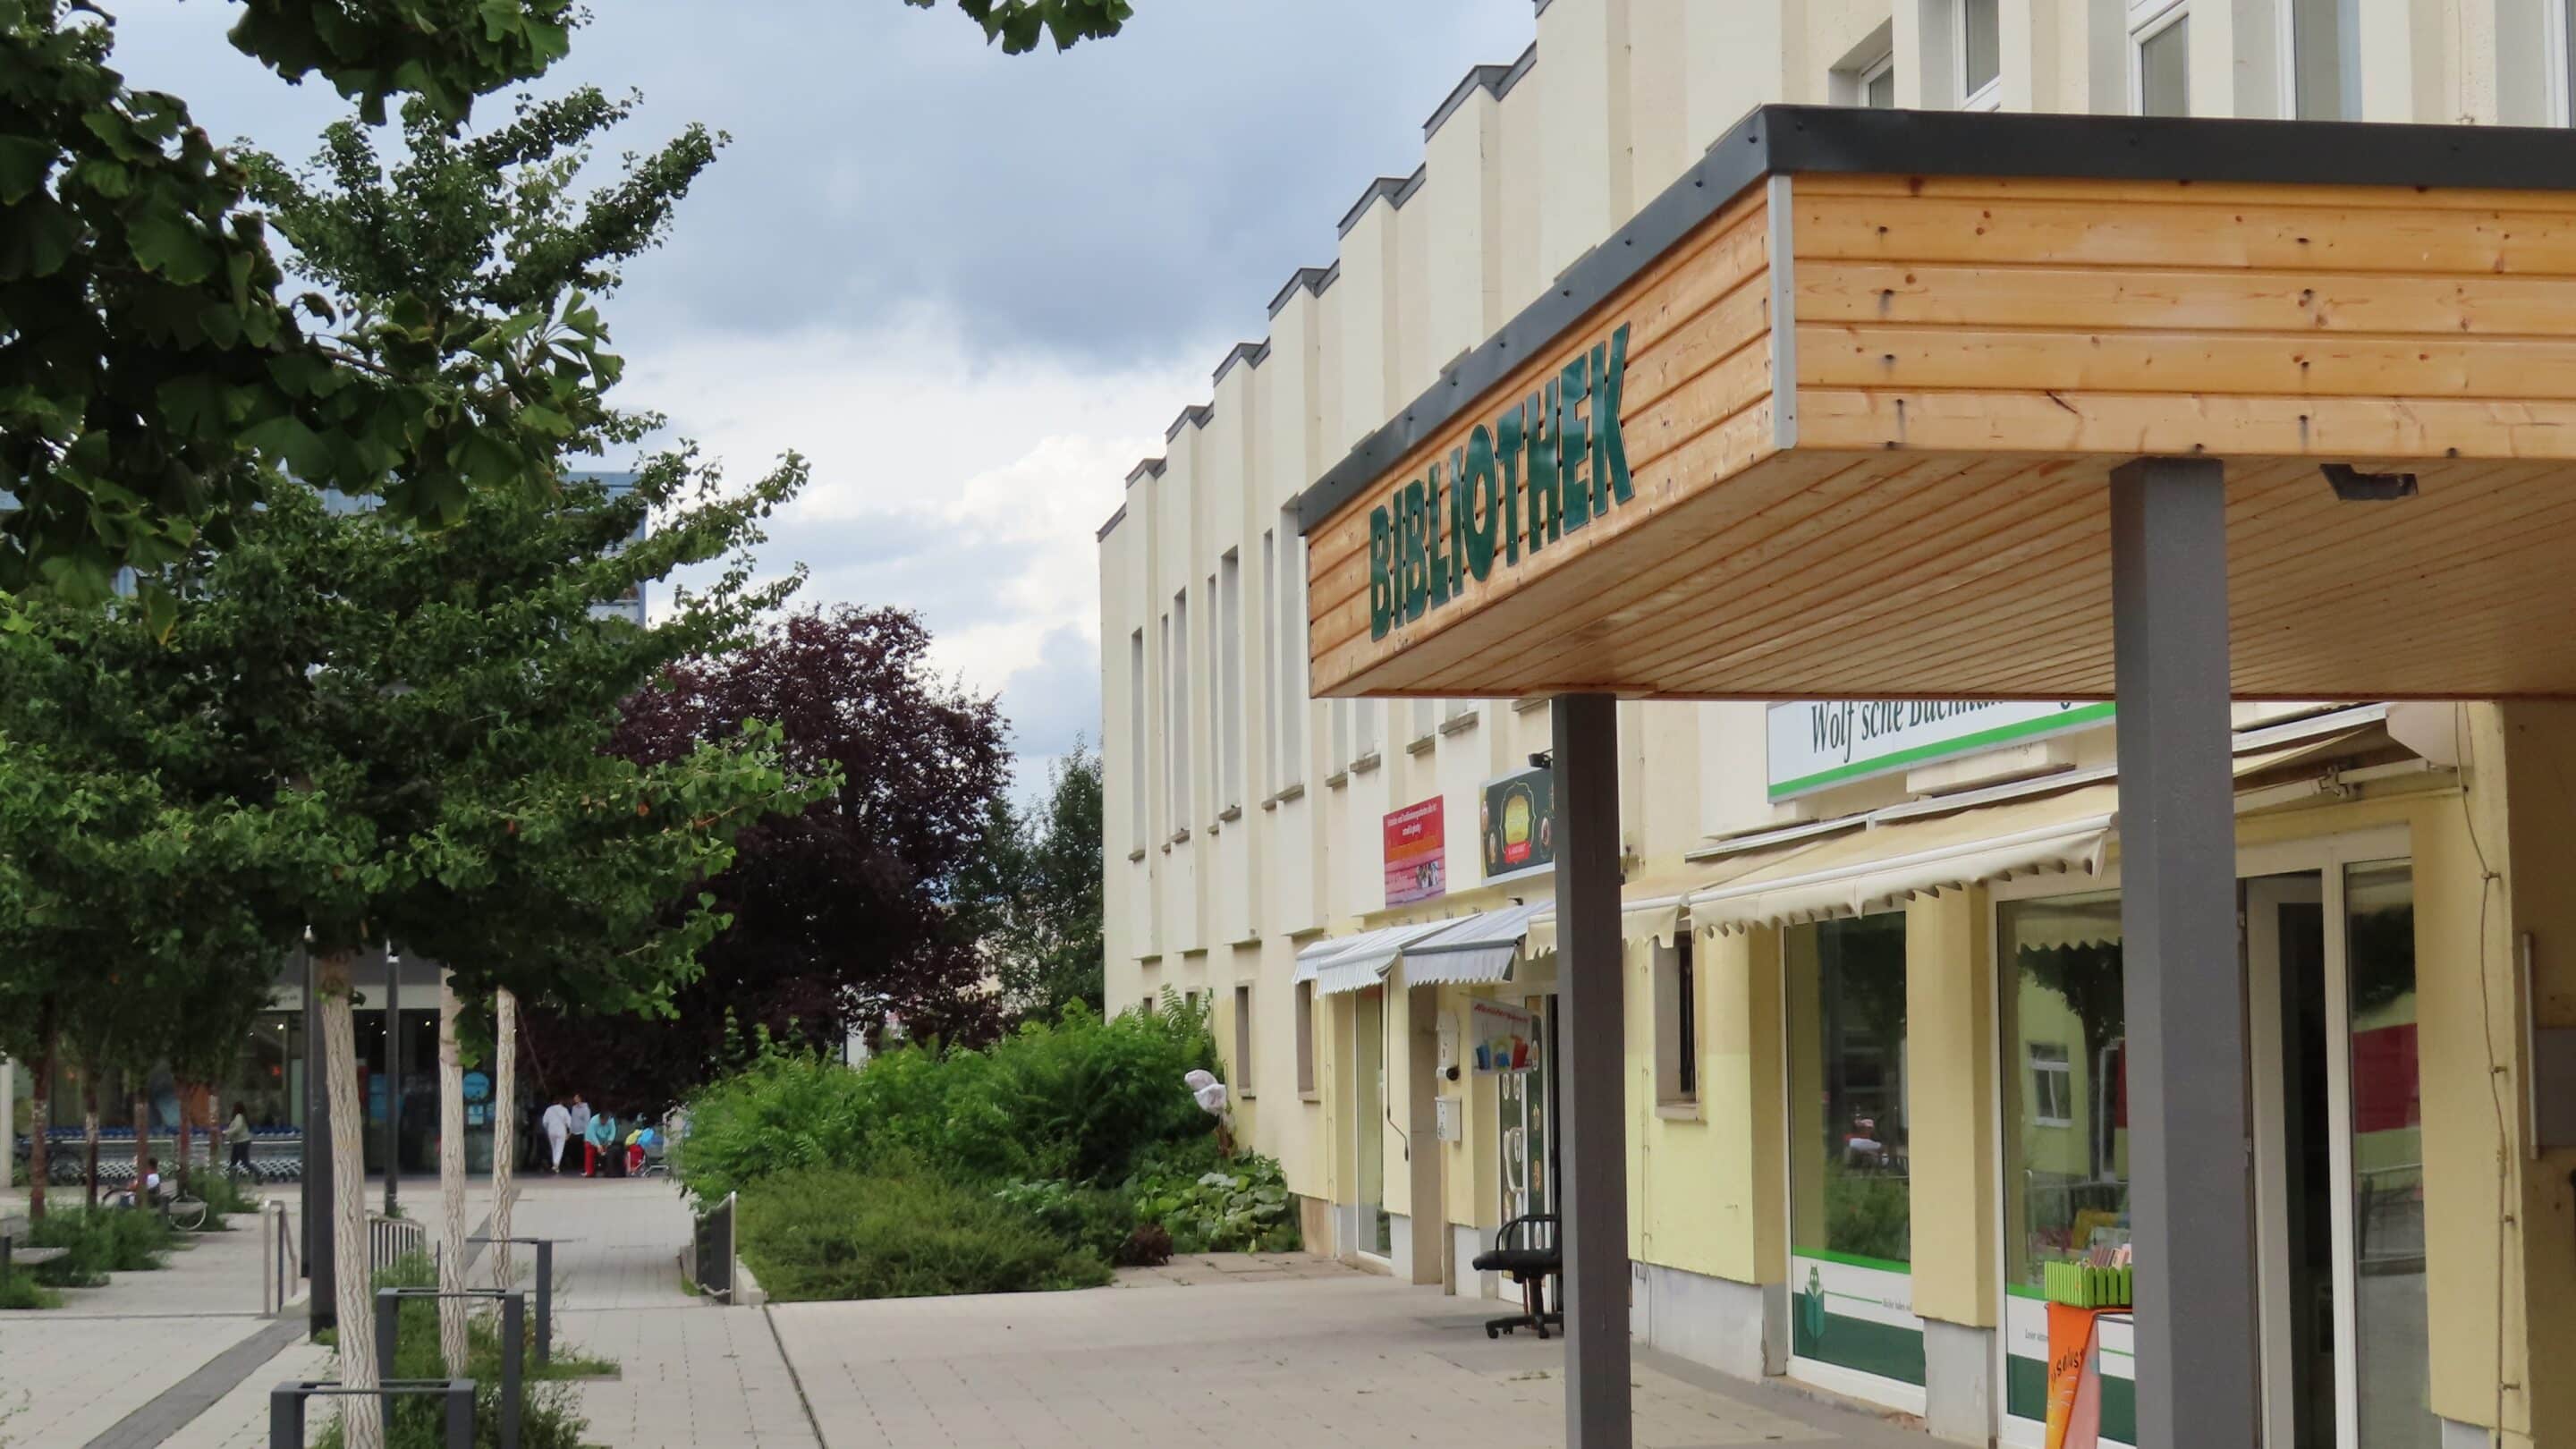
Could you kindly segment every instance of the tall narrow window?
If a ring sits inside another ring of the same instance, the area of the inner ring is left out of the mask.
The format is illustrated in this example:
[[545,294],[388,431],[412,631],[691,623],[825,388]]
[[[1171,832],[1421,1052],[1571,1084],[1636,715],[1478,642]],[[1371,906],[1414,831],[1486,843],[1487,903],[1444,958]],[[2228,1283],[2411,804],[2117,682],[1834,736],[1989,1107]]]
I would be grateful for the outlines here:
[[1354,716],[1357,739],[1354,763],[1377,756],[1380,748],[1380,725],[1384,701],[1372,699],[1361,699],[1354,702]]
[[1178,797],[1179,774],[1177,724],[1180,714],[1174,698],[1177,680],[1173,617],[1168,611],[1160,619],[1160,695],[1157,726],[1162,736],[1159,811],[1156,827],[1158,837],[1169,838],[1183,809]]
[[1281,734],[1282,774],[1277,783],[1280,789],[1303,781],[1305,773],[1303,729],[1308,709],[1303,544],[1292,519],[1283,514],[1278,536],[1282,577],[1278,611],[1279,647],[1275,654],[1274,677]]
[[1415,699],[1411,705],[1412,727],[1408,739],[1417,741],[1431,738],[1435,728],[1437,715],[1437,702],[1427,699]]
[[1316,1076],[1314,1034],[1314,982],[1309,980],[1295,983],[1295,1037],[1297,1088],[1302,1097],[1316,1094]]
[[1223,671],[1221,646],[1223,613],[1220,602],[1218,575],[1211,573],[1205,581],[1207,608],[1212,616],[1204,630],[1202,669],[1209,688],[1207,716],[1211,729],[1209,763],[1211,800],[1208,808],[1212,817],[1231,803],[1224,778],[1223,717]]
[[1217,585],[1218,629],[1210,644],[1216,657],[1218,698],[1217,727],[1222,734],[1217,756],[1221,764],[1221,807],[1239,808],[1243,800],[1245,744],[1243,654],[1244,635],[1239,554],[1229,549],[1221,558]]
[[1336,771],[1346,770],[1355,757],[1353,746],[1353,733],[1354,701],[1347,699],[1337,699],[1329,703],[1331,762]]
[[2001,58],[1999,0],[1957,0],[1958,36],[1957,59],[1962,109],[1992,109],[1999,105]]
[[1926,1381],[1921,1329],[1911,1321],[1909,1133],[1906,1124],[1906,916],[1893,912],[1792,927],[1782,933],[1789,1112],[1790,1279],[1806,1301],[1793,1317],[1792,1357],[1919,1387]]
[[1246,1099],[1255,1095],[1252,1059],[1252,986],[1239,983],[1234,989],[1233,1006],[1233,1032],[1234,1050],[1231,1079],[1235,1095]]
[[1260,601],[1265,679],[1262,715],[1263,728],[1262,787],[1266,794],[1275,796],[1285,782],[1281,746],[1281,726],[1292,704],[1280,686],[1280,636],[1278,604],[1280,579],[1276,532],[1264,531],[1261,548],[1262,579]]
[[1167,749],[1171,780],[1169,790],[1173,834],[1189,828],[1193,819],[1191,740],[1194,713],[1191,683],[1191,649],[1187,589],[1175,593],[1171,615],[1172,638],[1166,673],[1169,713]]
[[1148,740],[1152,725],[1147,713],[1145,632],[1140,628],[1131,633],[1129,656],[1128,722],[1129,830],[1131,847],[1144,847],[1155,834],[1149,815]]
[[2151,0],[2131,6],[2133,80],[2137,114],[2149,116],[2188,116],[2190,112],[2188,45],[2189,19],[2187,6],[2167,0]]
[[1654,1003],[1657,1101],[1662,1104],[1685,1104],[1697,1101],[1696,1060],[1698,1049],[1697,1001],[1691,935],[1686,928],[1678,933],[1672,947],[1654,946]]
[[2292,83],[2295,116],[2300,119],[2336,120],[2356,118],[2348,109],[2345,46],[2350,33],[2344,22],[2343,7],[2349,0],[2286,0],[2291,31]]

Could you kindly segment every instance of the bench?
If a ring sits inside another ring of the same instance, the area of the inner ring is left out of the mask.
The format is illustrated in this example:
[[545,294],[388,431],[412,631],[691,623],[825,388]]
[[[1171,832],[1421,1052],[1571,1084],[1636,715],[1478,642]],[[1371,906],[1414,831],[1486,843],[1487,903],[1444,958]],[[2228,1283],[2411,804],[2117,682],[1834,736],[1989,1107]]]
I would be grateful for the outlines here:
[[4,1273],[14,1266],[35,1266],[65,1257],[70,1250],[64,1248],[20,1246],[32,1232],[32,1223],[26,1217],[0,1218],[0,1273]]

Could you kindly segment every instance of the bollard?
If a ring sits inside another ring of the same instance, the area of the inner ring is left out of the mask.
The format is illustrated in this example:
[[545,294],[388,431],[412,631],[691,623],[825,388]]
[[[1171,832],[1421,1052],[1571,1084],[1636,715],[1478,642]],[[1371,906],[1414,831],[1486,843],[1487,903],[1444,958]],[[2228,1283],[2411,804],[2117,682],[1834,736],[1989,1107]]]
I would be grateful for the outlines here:
[[549,1364],[552,1332],[551,1309],[552,1252],[555,1240],[535,1237],[498,1237],[478,1236],[467,1239],[470,1244],[491,1244],[504,1243],[533,1246],[535,1250],[535,1279],[534,1292],[535,1331],[534,1343],[535,1361],[540,1367]]
[[292,1381],[274,1386],[270,1398],[270,1449],[304,1449],[307,1400],[316,1397],[348,1397],[363,1393],[380,1396],[388,1405],[395,1395],[439,1395],[445,1404],[443,1441],[446,1449],[473,1449],[473,1413],[476,1382],[470,1378],[390,1381],[372,1390],[354,1389],[334,1381]]
[[[471,1289],[449,1292],[432,1288],[381,1288],[376,1295],[375,1347],[380,1380],[388,1385],[403,1381],[394,1378],[401,1305],[407,1298],[435,1302],[450,1298],[499,1300],[501,1308],[501,1402],[498,1449],[518,1449],[523,1405],[526,1325],[526,1294],[517,1290]],[[386,1421],[391,1423],[391,1396],[385,1402]]]

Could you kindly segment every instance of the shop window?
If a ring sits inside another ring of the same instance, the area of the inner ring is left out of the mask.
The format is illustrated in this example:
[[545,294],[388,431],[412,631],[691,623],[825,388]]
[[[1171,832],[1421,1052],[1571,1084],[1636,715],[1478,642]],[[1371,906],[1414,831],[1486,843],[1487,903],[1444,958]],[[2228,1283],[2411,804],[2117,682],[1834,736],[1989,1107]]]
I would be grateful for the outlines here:
[[2365,1446],[2433,1443],[2440,1434],[2431,1406],[2421,1096],[2417,1049],[2417,985],[2411,865],[2397,862],[2350,866],[2345,876],[2346,932],[2349,975],[2352,1190],[2357,1279],[2363,1286],[2355,1298],[2355,1345],[2359,1381],[2358,1442]]
[[2133,94],[2137,115],[2179,117],[2191,114],[2188,47],[2189,18],[2187,6],[2167,0],[2145,0],[2131,6],[2131,47]]
[[1312,1097],[1316,1092],[1316,1078],[1314,1028],[1314,984],[1311,980],[1296,983],[1294,1012],[1297,1088],[1301,1096]]
[[1915,1387],[1924,1384],[1923,1330],[1910,1311],[1911,1215],[1906,1090],[1907,1006],[1905,917],[1900,912],[1798,926],[1784,933],[1784,984],[1787,1012],[1791,1289],[1801,1300],[1791,1316],[1794,1357]]
[[1233,1034],[1234,1052],[1231,1066],[1234,1095],[1245,1098],[1254,1096],[1252,1058],[1252,1018],[1251,1014],[1252,986],[1239,984],[1234,988],[1233,1005]]
[[1697,1094],[1698,1014],[1691,934],[1686,930],[1678,934],[1673,946],[1653,946],[1654,1015],[1656,1032],[1656,1082],[1658,1103],[1670,1104],[1696,1103]]
[[2028,1048],[2031,1077],[2031,1110],[2033,1122],[2038,1125],[2063,1128],[2072,1125],[2073,1099],[2072,1072],[2066,1048],[2062,1045],[2033,1043]]

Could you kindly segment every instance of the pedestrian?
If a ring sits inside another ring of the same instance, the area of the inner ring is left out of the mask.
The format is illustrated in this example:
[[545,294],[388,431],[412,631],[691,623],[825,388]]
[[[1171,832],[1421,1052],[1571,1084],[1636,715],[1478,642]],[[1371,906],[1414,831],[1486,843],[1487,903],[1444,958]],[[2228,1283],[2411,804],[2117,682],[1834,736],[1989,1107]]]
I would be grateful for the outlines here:
[[550,1149],[551,1170],[554,1175],[561,1175],[563,1151],[572,1131],[571,1112],[559,1097],[547,1106],[541,1118],[542,1128]]
[[230,1150],[230,1171],[237,1176],[248,1176],[252,1170],[251,1157],[252,1131],[243,1108],[238,1103],[225,1132],[225,1138]]
[[603,1159],[615,1142],[614,1117],[603,1111],[591,1114],[585,1138],[584,1177],[598,1177],[603,1163]]
[[583,1144],[584,1152],[588,1153],[588,1136],[592,1113],[583,1095],[576,1091],[571,1098],[569,1109],[569,1127],[572,1139]]

